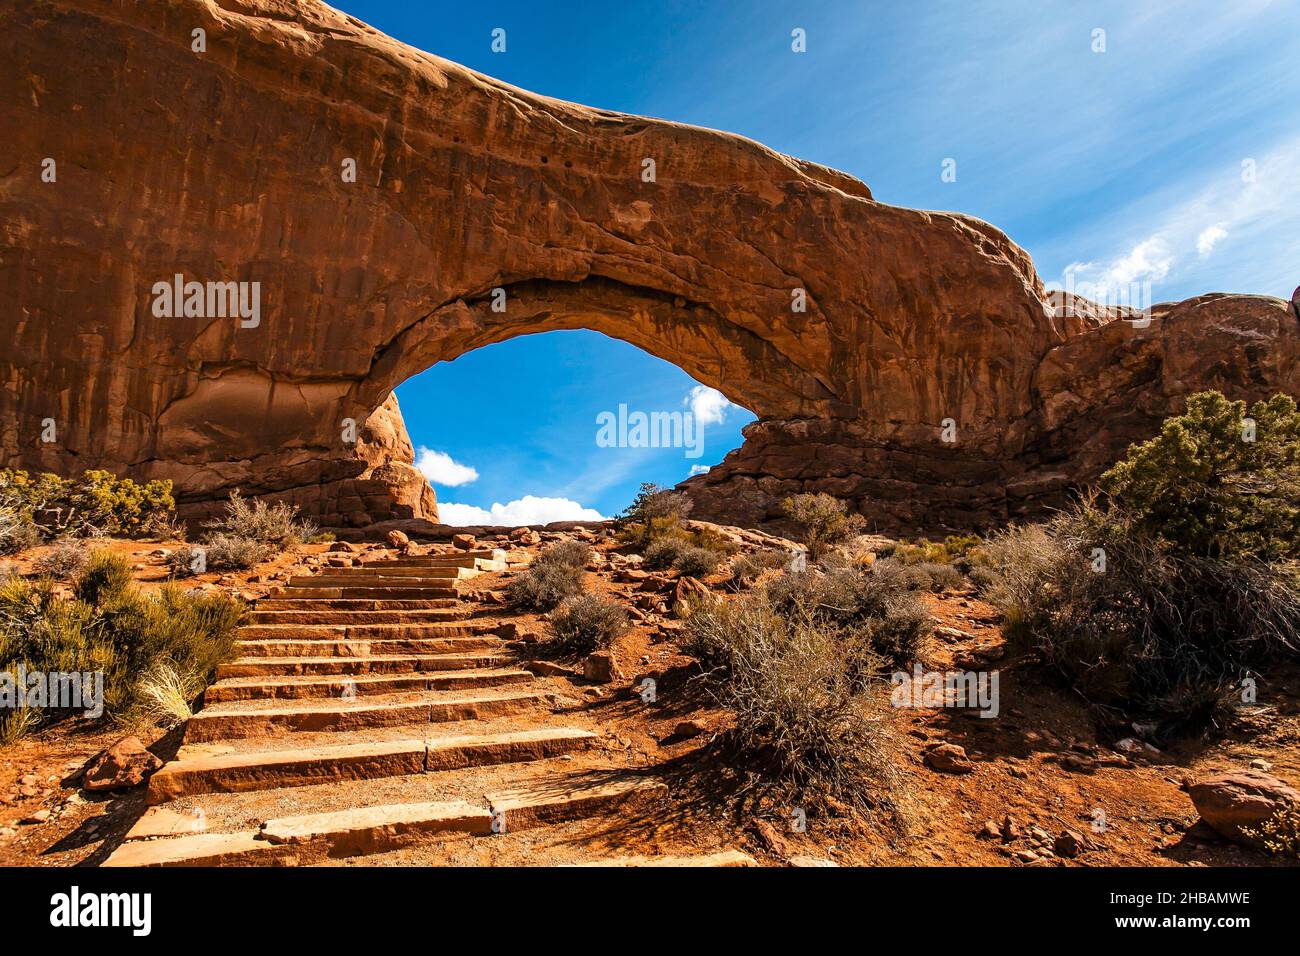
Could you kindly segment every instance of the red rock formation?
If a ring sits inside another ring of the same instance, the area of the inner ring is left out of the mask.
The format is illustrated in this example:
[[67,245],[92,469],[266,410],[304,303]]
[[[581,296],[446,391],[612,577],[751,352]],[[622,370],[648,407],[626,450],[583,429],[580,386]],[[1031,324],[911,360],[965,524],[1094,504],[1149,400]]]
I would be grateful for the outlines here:
[[[850,176],[775,153],[738,136],[576,106],[527,93],[403,45],[327,6],[307,0],[48,0],[0,7],[1,135],[12,161],[0,174],[0,273],[4,289],[0,454],[6,464],[71,472],[91,465],[174,480],[188,509],[202,512],[229,489],[294,498],[332,525],[431,514],[391,393],[406,377],[475,348],[532,331],[586,327],[624,339],[674,363],[761,417],[727,462],[689,483],[700,515],[753,524],[769,517],[782,494],[814,487],[855,498],[884,524],[985,522],[1039,506],[1104,464],[1203,383],[1248,396],[1296,384],[1296,322],[1282,301],[1241,297],[1194,300],[1171,309],[1142,333],[1127,323],[1056,319],[1029,257],[998,230],[970,217],[886,207]],[[260,320],[155,316],[153,286],[179,273],[194,281],[260,283]],[[346,419],[365,424],[358,444],[344,442]],[[807,290],[807,312],[791,311],[793,290]],[[945,418],[957,424],[956,444],[939,440]],[[57,425],[57,441],[40,440],[47,418]],[[42,181],[45,158],[56,162],[56,181]],[[505,290],[505,312],[493,311],[493,289]],[[206,30],[206,50],[193,50],[194,30]],[[341,176],[346,160],[356,161],[355,183]]]

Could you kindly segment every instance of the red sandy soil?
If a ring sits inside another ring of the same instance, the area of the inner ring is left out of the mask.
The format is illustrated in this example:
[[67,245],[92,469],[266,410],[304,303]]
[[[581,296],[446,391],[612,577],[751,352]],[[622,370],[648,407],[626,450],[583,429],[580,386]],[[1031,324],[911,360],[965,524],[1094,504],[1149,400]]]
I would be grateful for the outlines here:
[[[614,646],[622,678],[606,685],[560,676],[545,679],[570,700],[576,720],[603,733],[605,753],[620,751],[628,766],[657,766],[670,784],[671,810],[649,822],[630,846],[624,828],[622,852],[657,851],[660,836],[671,830],[671,853],[736,847],[771,865],[803,857],[852,865],[987,866],[1025,865],[1157,866],[1288,865],[1284,862],[1203,834],[1183,782],[1206,773],[1245,766],[1258,757],[1272,763],[1271,773],[1293,783],[1300,777],[1300,673],[1291,670],[1260,683],[1260,706],[1241,709],[1204,738],[1185,740],[1153,756],[1126,757],[1101,738],[1084,702],[1004,641],[998,612],[968,592],[951,591],[927,598],[940,629],[924,652],[929,668],[999,670],[1001,714],[994,720],[954,709],[897,711],[910,832],[900,837],[822,807],[809,809],[806,833],[789,832],[793,807],[737,795],[738,777],[716,753],[715,732],[725,728],[728,715],[707,705],[686,685],[691,663],[669,638],[678,622],[652,611]],[[128,730],[63,723],[0,750],[0,865],[63,866],[97,864],[144,810],[143,788],[110,794],[92,794],[77,787],[82,766]],[[331,545],[318,543],[240,575],[207,574],[185,582],[259,598],[295,567],[305,571]],[[468,582],[489,614],[517,622],[525,657],[536,647],[526,635],[545,635],[545,622],[534,616],[512,614],[497,602],[507,575],[487,574]],[[379,855],[367,863],[493,863],[492,850],[481,841],[432,853],[418,850]],[[159,550],[179,545],[109,540],[103,545],[128,556],[143,587],[155,587],[166,578]],[[924,749],[940,741],[962,745],[976,769],[961,776],[937,772],[923,764]],[[1053,838],[1067,827],[1085,837],[1084,851],[1069,861],[1041,848],[1028,858],[1034,826]],[[629,603],[642,594],[640,582],[617,583],[607,567],[588,575],[588,586]],[[165,760],[176,750],[180,733],[134,729]],[[988,820],[1000,824],[1009,815],[1022,835],[1010,841],[979,835]],[[657,701],[647,705],[631,691],[647,673],[657,680]],[[600,841],[601,824],[570,826],[566,840]],[[674,733],[683,720],[698,720],[707,731],[686,739]],[[529,862],[554,862],[549,844],[541,843],[524,858]],[[1098,808],[1106,815],[1104,833],[1091,827]],[[50,811],[44,823],[21,823],[41,809]],[[619,548],[602,539],[597,549],[607,554]],[[38,550],[15,562],[25,571]],[[579,672],[581,662],[559,661]],[[561,536],[545,533],[543,545]]]

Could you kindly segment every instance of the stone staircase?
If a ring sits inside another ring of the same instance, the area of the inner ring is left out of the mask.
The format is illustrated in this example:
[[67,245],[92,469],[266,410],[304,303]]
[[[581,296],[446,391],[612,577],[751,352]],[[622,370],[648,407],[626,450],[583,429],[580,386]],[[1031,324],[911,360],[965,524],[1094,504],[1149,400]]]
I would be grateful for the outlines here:
[[[621,813],[643,814],[666,796],[666,787],[653,774],[614,764],[596,748],[601,730],[585,713],[562,714],[563,687],[520,668],[505,640],[505,622],[486,616],[460,584],[480,574],[507,571],[501,551],[470,551],[373,562],[295,578],[258,605],[240,634],[235,658],[221,665],[200,711],[188,721],[179,753],[150,778],[145,812],[103,866],[298,865],[371,857],[377,862],[402,864],[413,850],[423,865],[442,863],[439,853],[452,839],[497,841],[507,852],[520,833]],[[742,852],[677,856],[610,855],[571,860],[581,865],[753,865]]]

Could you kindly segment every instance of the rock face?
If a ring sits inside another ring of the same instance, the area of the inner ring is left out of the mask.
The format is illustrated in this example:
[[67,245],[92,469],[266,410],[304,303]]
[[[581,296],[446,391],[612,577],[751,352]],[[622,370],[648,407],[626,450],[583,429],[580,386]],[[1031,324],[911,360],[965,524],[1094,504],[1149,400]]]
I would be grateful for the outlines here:
[[1242,832],[1242,828],[1255,829],[1287,805],[1300,807],[1300,792],[1273,776],[1255,769],[1216,774],[1197,781],[1187,788],[1193,804],[1207,824],[1224,837],[1247,845],[1259,845],[1261,841]]
[[[0,187],[0,330],[8,347],[0,358],[0,457],[6,465],[70,472],[93,466],[175,480],[183,508],[201,513],[231,489],[295,500],[330,526],[437,516],[391,394],[405,378],[473,349],[537,330],[588,328],[625,340],[669,361],[759,415],[743,446],[710,472],[687,482],[700,516],[749,525],[772,519],[784,494],[819,489],[853,499],[882,525],[975,524],[1039,509],[1100,469],[1203,385],[1251,398],[1279,388],[1300,392],[1297,320],[1283,300],[1221,295],[1164,307],[1146,330],[1100,309],[1068,317],[1050,302],[1028,256],[996,228],[967,216],[888,207],[854,178],[723,133],[596,110],[532,95],[401,44],[320,2],[282,0],[51,0],[0,9],[1,133],[11,158]],[[219,317],[214,300],[177,317],[161,317],[161,287],[178,274],[195,283],[245,283],[250,319]]]

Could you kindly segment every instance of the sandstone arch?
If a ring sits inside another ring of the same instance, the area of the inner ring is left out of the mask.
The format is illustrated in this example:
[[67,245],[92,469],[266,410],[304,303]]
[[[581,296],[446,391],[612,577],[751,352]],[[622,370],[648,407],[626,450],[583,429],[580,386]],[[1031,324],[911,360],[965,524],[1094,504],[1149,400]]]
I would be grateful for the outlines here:
[[[200,511],[232,487],[296,499],[328,523],[357,524],[429,511],[433,498],[410,467],[410,448],[390,389],[429,364],[529,330],[586,327],[616,335],[674,363],[760,415],[742,448],[691,487],[701,513],[749,524],[769,517],[774,499],[798,488],[821,488],[857,499],[884,523],[969,524],[1037,508],[1095,470],[1202,384],[1251,395],[1282,386],[1299,392],[1295,320],[1280,299],[1207,297],[1167,308],[1140,334],[1125,323],[1058,319],[1028,256],[997,229],[968,217],[878,204],[860,181],[728,134],[576,106],[523,92],[397,42],[312,0],[169,0],[165,3],[53,0],[0,10],[0,54],[6,59],[0,132],[16,160],[0,174],[0,270],[4,284],[0,451],[6,464],[68,471],[95,465],[176,479],[190,510]],[[201,281],[259,281],[262,324],[247,330],[228,320],[154,318],[148,288],[178,272]],[[358,449],[340,443],[339,422],[369,419]],[[509,294],[504,318],[486,307],[494,287]],[[57,158],[58,182],[40,181],[41,157]],[[942,420],[959,423],[957,445],[937,440]],[[38,441],[45,418],[59,422],[59,442]],[[790,311],[793,288],[807,289],[807,313]],[[190,50],[192,29],[207,30],[207,53]],[[343,159],[356,159],[357,183],[339,177]],[[645,157],[656,159],[656,182],[640,178]]]

